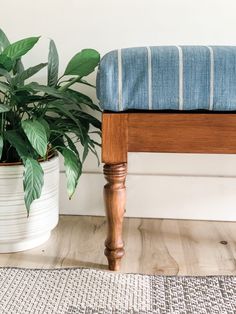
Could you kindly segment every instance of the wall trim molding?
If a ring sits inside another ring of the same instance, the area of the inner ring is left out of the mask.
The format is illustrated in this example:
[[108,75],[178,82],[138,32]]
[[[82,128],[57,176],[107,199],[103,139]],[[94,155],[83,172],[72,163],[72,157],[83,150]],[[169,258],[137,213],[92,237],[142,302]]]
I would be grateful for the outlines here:
[[[128,192],[126,217],[133,217],[160,218],[179,219],[213,220],[228,221],[236,221],[236,176],[196,175],[172,175],[135,174],[129,173],[127,177],[127,190]],[[96,172],[84,172],[82,176],[76,192],[71,201],[67,200],[66,193],[65,172],[61,171],[60,176],[61,180],[60,187],[60,213],[71,215],[93,215],[97,216],[104,215],[103,198],[103,186],[105,182],[102,173]]]

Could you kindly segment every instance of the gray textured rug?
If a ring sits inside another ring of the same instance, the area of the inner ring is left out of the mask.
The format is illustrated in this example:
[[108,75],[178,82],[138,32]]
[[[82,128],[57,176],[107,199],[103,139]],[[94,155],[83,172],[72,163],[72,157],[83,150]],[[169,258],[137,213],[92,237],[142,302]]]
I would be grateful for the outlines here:
[[212,313],[217,314],[236,313],[236,277],[228,276],[195,277],[153,276],[134,274],[122,274],[90,269],[67,269],[41,270],[10,268],[0,268],[0,314],[25,314],[29,313],[46,314],[123,314],[127,313],[131,314],[180,313]]

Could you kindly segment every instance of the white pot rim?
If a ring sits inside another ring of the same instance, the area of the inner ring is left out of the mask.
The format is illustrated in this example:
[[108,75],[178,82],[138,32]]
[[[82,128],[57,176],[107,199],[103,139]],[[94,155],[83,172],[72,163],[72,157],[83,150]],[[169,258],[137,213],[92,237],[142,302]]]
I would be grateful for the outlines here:
[[[20,162],[4,163],[0,162],[0,170],[1,172],[1,167],[24,167],[23,163],[21,162]],[[53,155],[47,160],[40,160],[39,163],[42,164],[49,163],[49,162],[54,160],[58,158],[58,153],[56,152],[55,151],[54,155]]]
[[[16,177],[22,177],[24,172],[25,167],[24,166],[22,163],[17,165],[12,163],[11,165],[0,166],[0,179],[5,179],[10,175],[13,179],[14,175]],[[55,154],[53,157],[48,160],[47,160],[40,162],[41,165],[44,172],[44,174],[51,171],[51,169],[57,167],[57,165],[59,158],[58,154]]]

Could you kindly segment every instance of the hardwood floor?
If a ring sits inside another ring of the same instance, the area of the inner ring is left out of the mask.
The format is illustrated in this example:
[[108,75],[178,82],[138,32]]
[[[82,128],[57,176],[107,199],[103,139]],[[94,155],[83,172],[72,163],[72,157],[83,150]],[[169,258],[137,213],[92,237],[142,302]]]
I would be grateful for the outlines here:
[[[126,218],[124,224],[124,237],[126,252],[122,262],[122,272],[137,272],[150,274],[187,275],[236,274],[236,223],[222,222],[192,221],[177,220],[143,219]],[[53,232],[49,241],[45,244],[35,249],[19,253],[9,254],[0,254],[0,266],[11,266],[41,268],[76,267],[91,267],[103,269],[107,268],[107,261],[103,254],[104,248],[104,242],[106,235],[106,222],[104,217],[74,216],[61,216],[59,225]]]

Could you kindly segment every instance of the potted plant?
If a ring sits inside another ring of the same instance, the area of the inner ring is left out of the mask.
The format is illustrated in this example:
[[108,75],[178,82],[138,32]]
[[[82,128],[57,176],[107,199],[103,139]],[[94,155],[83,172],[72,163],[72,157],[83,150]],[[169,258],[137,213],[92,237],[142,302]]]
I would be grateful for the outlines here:
[[[82,171],[82,167],[89,151],[96,155],[96,145],[100,145],[91,137],[91,133],[100,133],[101,122],[88,113],[88,108],[99,112],[99,107],[86,95],[73,88],[77,84],[85,84],[91,86],[84,78],[94,71],[100,60],[99,53],[92,49],[85,49],[75,55],[69,62],[62,77],[58,76],[59,59],[55,44],[51,39],[49,48],[48,61],[26,69],[24,67],[21,58],[34,47],[40,37],[31,37],[20,40],[11,44],[2,30],[0,30],[0,252],[12,252],[32,248],[42,243],[49,238],[51,230],[55,227],[58,221],[59,168],[58,153],[63,157],[67,179],[67,190],[70,199],[75,190]],[[43,85],[34,81],[32,77],[43,68],[47,68],[47,83]]]

